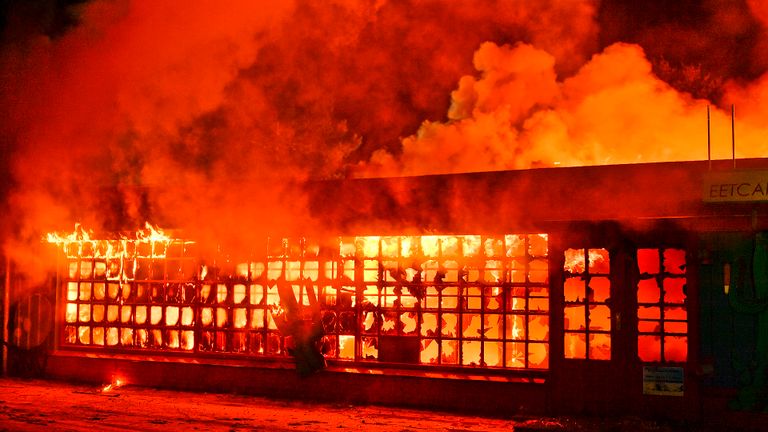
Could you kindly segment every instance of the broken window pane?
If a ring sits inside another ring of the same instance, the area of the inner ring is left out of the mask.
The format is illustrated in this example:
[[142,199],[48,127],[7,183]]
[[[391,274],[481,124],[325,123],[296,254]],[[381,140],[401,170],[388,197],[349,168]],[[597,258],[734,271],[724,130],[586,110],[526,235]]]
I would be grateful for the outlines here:
[[[70,247],[60,276],[65,322],[78,325],[61,326],[65,346],[119,346],[125,350],[145,349],[273,356],[287,356],[284,334],[291,313],[309,321],[318,306],[324,335],[318,345],[328,360],[380,361],[380,344],[415,348],[412,362],[431,365],[503,368],[546,368],[548,364],[549,306],[547,240],[546,234],[512,234],[502,236],[448,235],[333,238],[322,242],[301,238],[271,238],[245,260],[233,262],[231,256],[203,260],[195,255],[194,243],[180,240],[159,241],[141,240],[95,241]],[[277,286],[286,281],[291,302]]]
[[611,359],[611,327],[612,313],[610,304],[611,292],[609,252],[605,249],[569,249],[565,251],[565,260],[564,264],[565,278],[563,285],[565,303],[563,311],[564,337],[564,357],[570,359],[607,360]]
[[638,249],[638,270],[644,275],[638,283],[638,357],[644,362],[685,362],[687,358],[687,336],[686,279],[685,275],[686,267],[685,251],[680,249]]

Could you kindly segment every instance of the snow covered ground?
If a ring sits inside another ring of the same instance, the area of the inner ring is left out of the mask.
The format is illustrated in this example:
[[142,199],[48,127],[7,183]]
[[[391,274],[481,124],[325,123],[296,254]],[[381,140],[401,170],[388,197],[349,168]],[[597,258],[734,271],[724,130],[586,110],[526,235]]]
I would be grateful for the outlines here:
[[445,413],[386,407],[319,404],[227,394],[193,393],[151,389],[126,385],[106,390],[98,387],[42,380],[21,380],[0,378],[0,430],[15,431],[288,431],[452,431],[506,431],[651,431],[668,432],[682,430],[702,430],[699,427],[674,426],[636,418],[599,419],[595,418],[523,418],[495,419]]

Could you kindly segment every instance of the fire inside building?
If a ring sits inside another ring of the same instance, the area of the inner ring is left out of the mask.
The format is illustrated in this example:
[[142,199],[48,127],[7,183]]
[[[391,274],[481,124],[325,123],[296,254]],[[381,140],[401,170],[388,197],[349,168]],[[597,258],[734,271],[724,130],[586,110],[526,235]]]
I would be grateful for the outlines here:
[[[304,185],[311,213],[326,223],[324,236],[285,235],[266,238],[246,256],[201,257],[196,240],[146,227],[136,235],[91,236],[81,228],[71,235],[48,238],[59,257],[48,283],[32,286],[12,271],[12,256],[6,271],[6,366],[9,372],[99,383],[110,382],[194,390],[221,391],[357,403],[392,404],[485,413],[635,413],[698,418],[702,413],[762,410],[768,402],[768,158],[732,161],[659,163],[318,182]],[[368,196],[365,206],[331,197]]]

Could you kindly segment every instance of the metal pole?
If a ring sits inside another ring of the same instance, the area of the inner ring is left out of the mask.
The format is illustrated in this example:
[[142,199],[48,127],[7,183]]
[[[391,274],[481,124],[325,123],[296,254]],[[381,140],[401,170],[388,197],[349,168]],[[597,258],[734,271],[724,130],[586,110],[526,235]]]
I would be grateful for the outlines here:
[[732,104],[731,109],[732,131],[732,152],[733,168],[736,168],[735,147],[735,105]]
[[707,142],[708,164],[708,170],[712,171],[711,170],[712,165],[711,160],[711,137],[710,114],[710,105],[707,105]]

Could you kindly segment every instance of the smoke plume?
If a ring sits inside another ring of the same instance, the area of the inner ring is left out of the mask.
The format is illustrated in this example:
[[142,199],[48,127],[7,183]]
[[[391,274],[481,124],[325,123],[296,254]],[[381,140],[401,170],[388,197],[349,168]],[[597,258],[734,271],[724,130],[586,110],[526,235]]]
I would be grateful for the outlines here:
[[[17,256],[48,231],[69,229],[76,221],[97,231],[118,231],[142,226],[145,220],[180,230],[203,243],[223,243],[236,252],[266,234],[322,231],[322,225],[307,210],[301,184],[310,179],[443,173],[552,166],[702,159],[706,157],[706,105],[712,105],[714,157],[730,156],[730,104],[737,104],[737,157],[765,156],[765,111],[768,11],[759,1],[707,2],[648,2],[642,11],[630,1],[607,0],[512,2],[505,1],[359,0],[255,2],[95,0],[45,3],[51,7],[42,13],[18,1],[7,5],[0,61],[0,134],[6,168],[4,244]],[[745,55],[725,59],[730,51]]]

